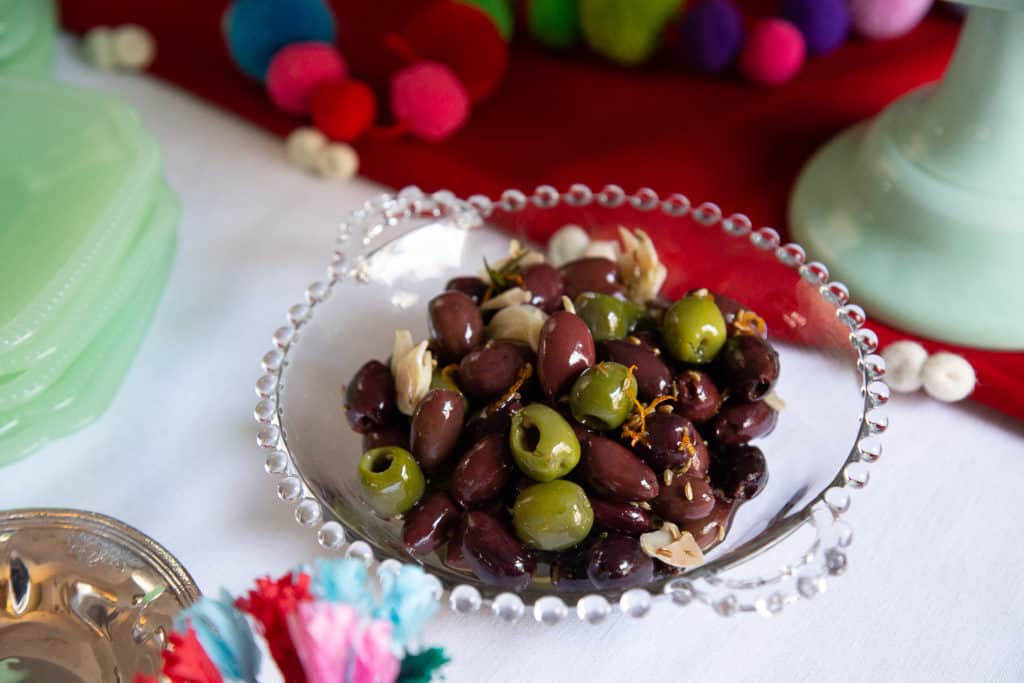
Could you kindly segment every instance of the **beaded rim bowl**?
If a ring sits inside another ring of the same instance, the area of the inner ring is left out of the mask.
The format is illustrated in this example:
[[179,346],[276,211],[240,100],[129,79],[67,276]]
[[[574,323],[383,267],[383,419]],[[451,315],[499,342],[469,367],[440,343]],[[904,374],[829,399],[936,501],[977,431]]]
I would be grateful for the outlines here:
[[306,476],[290,447],[284,416],[285,375],[303,331],[335,289],[345,283],[369,282],[371,258],[405,229],[405,236],[424,226],[410,227],[416,221],[451,224],[464,231],[476,228],[498,211],[511,215],[529,208],[630,207],[639,213],[659,211],[669,218],[688,218],[704,228],[720,227],[729,241],[745,252],[760,252],[795,272],[794,282],[816,293],[814,306],[827,306],[827,317],[844,330],[841,341],[855,360],[855,378],[860,386],[857,433],[835,473],[830,468],[826,485],[808,492],[806,485],[754,534],[726,552],[710,556],[707,564],[632,590],[559,595],[528,589],[522,593],[501,592],[437,566],[425,567],[436,577],[438,594],[446,590],[452,610],[468,614],[488,605],[501,620],[515,622],[529,609],[538,622],[552,624],[568,616],[571,600],[580,619],[594,624],[604,620],[616,604],[623,613],[639,618],[650,610],[653,594],[661,592],[681,607],[699,601],[724,616],[747,611],[770,616],[802,598],[809,599],[825,590],[827,579],[845,573],[852,530],[841,517],[850,507],[849,489],[860,489],[869,482],[867,466],[882,455],[878,437],[889,424],[877,409],[889,400],[884,361],[877,353],[877,336],[865,326],[865,311],[850,302],[846,286],[829,280],[826,266],[806,261],[804,249],[793,243],[782,244],[778,233],[770,227],[754,230],[745,214],[724,217],[719,207],[708,201],[695,206],[681,193],[662,199],[648,187],[629,194],[613,184],[594,194],[586,185],[574,184],[564,194],[550,186],[539,186],[530,197],[515,189],[506,190],[496,202],[479,194],[464,200],[445,190],[426,195],[414,186],[372,198],[342,224],[325,280],[311,283],[305,293],[305,301],[287,309],[287,323],[272,334],[273,348],[262,356],[263,375],[256,382],[257,445],[264,454],[266,472],[276,479],[277,497],[293,506],[296,522],[315,531],[320,547],[371,564],[380,559],[379,571],[394,571],[400,559],[410,559],[374,538],[365,526],[345,519],[345,511],[325,501],[324,486]]

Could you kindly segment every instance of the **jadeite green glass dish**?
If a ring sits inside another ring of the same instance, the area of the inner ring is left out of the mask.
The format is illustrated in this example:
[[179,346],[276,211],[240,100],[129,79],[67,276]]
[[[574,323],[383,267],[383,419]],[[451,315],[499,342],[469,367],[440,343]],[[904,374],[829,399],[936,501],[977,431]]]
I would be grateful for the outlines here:
[[29,77],[47,77],[52,71],[56,30],[55,8],[52,0],[0,0],[0,73]]

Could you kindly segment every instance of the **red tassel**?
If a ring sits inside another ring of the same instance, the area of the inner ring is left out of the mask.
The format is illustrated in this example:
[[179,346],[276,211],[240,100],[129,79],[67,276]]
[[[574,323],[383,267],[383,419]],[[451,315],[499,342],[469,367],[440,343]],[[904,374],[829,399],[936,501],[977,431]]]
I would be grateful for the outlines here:
[[238,609],[251,615],[258,623],[273,658],[284,678],[289,683],[305,683],[305,675],[292,643],[287,626],[287,618],[301,602],[311,601],[313,598],[309,591],[310,576],[304,573],[286,575],[275,581],[267,577],[257,580],[256,589],[249,592],[247,597],[237,599],[235,604]]
[[174,683],[223,683],[223,679],[216,667],[210,659],[199,641],[193,628],[189,627],[185,634],[171,633],[169,637],[171,647],[163,651],[163,673]]

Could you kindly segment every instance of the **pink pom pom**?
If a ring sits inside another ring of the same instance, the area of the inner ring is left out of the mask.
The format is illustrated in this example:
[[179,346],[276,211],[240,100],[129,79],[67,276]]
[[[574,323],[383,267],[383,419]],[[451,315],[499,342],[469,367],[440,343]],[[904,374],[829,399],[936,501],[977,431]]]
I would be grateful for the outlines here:
[[774,86],[784,84],[796,76],[804,63],[806,51],[804,39],[801,33],[793,24],[781,19],[766,19],[757,23],[751,32],[742,51],[740,62],[741,71],[748,80],[761,85]]
[[853,26],[858,33],[867,38],[875,40],[881,40],[893,38],[906,34],[913,29],[921,22],[933,3],[933,0],[849,0]]
[[348,67],[343,57],[332,45],[320,42],[307,42],[288,45],[275,53],[266,74],[265,83],[272,100],[279,109],[294,114],[304,114],[310,111],[313,94],[317,87],[327,82],[344,80],[348,74]]
[[344,604],[320,602],[322,603],[300,603],[287,618],[287,626],[297,655],[307,679],[307,683],[327,683],[344,680],[350,665],[349,653],[356,639],[358,615],[352,607]]
[[390,86],[392,112],[395,119],[403,124],[413,134],[427,141],[440,141],[457,131],[467,119],[470,107],[470,98],[465,88],[451,69],[437,62],[420,61],[393,74]]

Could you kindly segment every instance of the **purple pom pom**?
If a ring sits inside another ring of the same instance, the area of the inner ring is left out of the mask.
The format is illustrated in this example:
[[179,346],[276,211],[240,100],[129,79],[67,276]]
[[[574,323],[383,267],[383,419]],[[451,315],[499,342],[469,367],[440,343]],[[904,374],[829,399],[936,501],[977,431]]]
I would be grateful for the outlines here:
[[688,65],[697,70],[710,73],[718,72],[728,68],[735,60],[743,43],[743,24],[741,14],[730,0],[706,0],[693,6],[684,16],[680,26],[681,36],[680,45],[684,59]]
[[838,48],[844,41],[849,32],[851,24],[851,14],[846,0],[783,0],[779,15],[793,24],[800,30],[804,38],[808,54],[815,55],[826,53]]

